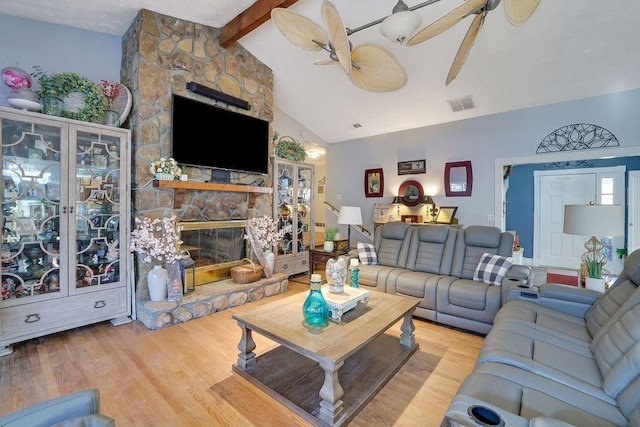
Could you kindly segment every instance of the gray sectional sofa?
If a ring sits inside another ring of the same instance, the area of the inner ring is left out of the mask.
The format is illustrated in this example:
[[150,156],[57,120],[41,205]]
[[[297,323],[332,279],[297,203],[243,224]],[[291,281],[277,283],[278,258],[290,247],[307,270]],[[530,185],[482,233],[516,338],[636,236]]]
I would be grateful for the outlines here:
[[[489,226],[471,226],[460,229],[435,224],[413,225],[402,222],[390,222],[380,226],[375,230],[373,244],[379,263],[374,265],[359,265],[358,283],[361,287],[414,298],[420,300],[413,316],[447,325],[485,334],[491,329],[494,319],[504,300],[504,287],[473,280],[475,270],[484,252],[507,257],[512,255],[514,235]],[[503,281],[512,284],[526,284],[529,278],[530,268],[521,266],[511,266]],[[357,257],[357,251],[351,251],[349,257]]]
[[473,372],[463,381],[449,407],[441,426],[482,426],[491,425],[552,427],[571,426],[640,426],[640,249],[627,256],[622,273],[611,287],[602,294],[596,291],[559,285],[545,284],[537,288],[526,289],[511,285],[505,286],[506,301],[495,317],[493,327],[484,340]]

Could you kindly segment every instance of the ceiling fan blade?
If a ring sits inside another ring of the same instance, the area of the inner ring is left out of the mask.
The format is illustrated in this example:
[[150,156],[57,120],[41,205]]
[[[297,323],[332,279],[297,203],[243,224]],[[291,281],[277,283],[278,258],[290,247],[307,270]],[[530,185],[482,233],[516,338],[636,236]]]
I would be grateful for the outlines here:
[[511,24],[516,26],[521,24],[525,21],[533,14],[541,0],[505,0],[505,11],[508,19]]
[[323,49],[318,43],[325,45],[328,44],[327,34],[322,27],[311,20],[295,12],[285,8],[275,8],[271,10],[271,19],[278,31],[293,44],[303,49],[315,51]]
[[457,23],[486,4],[488,0],[467,0],[433,22],[420,30],[407,41],[406,45],[411,46],[421,43],[433,37],[450,28]]
[[315,65],[336,65],[340,64],[336,61],[330,58],[326,58],[326,59],[317,60],[312,63]]
[[334,50],[338,60],[347,74],[351,74],[351,55],[349,43],[344,25],[340,16],[336,8],[331,2],[324,0],[321,7],[322,16],[328,31],[328,35],[330,43]]
[[449,72],[446,81],[446,86],[455,79],[466,60],[467,57],[472,48],[485,19],[487,12],[485,11],[476,16],[473,20],[460,46]]
[[382,47],[374,44],[362,44],[353,49],[351,56],[354,64],[350,77],[353,83],[364,90],[378,92],[387,92],[399,89],[406,85],[407,81],[407,75],[405,70],[394,56],[388,51]]

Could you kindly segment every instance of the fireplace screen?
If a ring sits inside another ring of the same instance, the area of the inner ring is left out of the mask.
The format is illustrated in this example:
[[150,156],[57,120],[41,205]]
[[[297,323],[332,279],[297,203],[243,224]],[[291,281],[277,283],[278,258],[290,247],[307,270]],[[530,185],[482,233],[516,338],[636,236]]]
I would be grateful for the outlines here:
[[[246,220],[236,221],[179,222],[180,238],[183,242],[181,249],[188,251],[195,264],[195,285],[207,283],[230,278],[230,268],[242,264],[242,259],[247,257],[247,242],[244,238]],[[187,275],[186,279],[189,286],[194,278]]]

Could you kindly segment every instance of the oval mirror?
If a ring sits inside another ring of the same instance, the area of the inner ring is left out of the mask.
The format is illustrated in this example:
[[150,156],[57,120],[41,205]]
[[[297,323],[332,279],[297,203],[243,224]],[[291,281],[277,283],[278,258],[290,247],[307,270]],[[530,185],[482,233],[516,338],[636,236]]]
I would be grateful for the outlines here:
[[421,203],[424,195],[424,191],[422,185],[418,182],[414,180],[409,180],[402,183],[399,189],[399,196],[403,199],[403,204],[407,206],[415,206]]

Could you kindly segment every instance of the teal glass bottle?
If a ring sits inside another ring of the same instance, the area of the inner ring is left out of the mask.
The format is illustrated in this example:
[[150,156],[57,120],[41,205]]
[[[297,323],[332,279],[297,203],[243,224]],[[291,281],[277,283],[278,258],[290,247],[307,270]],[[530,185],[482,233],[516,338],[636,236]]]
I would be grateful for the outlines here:
[[328,324],[328,315],[329,309],[321,291],[321,280],[319,274],[312,274],[310,285],[310,292],[303,305],[303,309],[302,310],[304,318],[305,326],[312,327],[326,327]]
[[351,269],[351,275],[350,286],[354,288],[359,288],[358,281],[359,268],[357,267],[355,267]]

